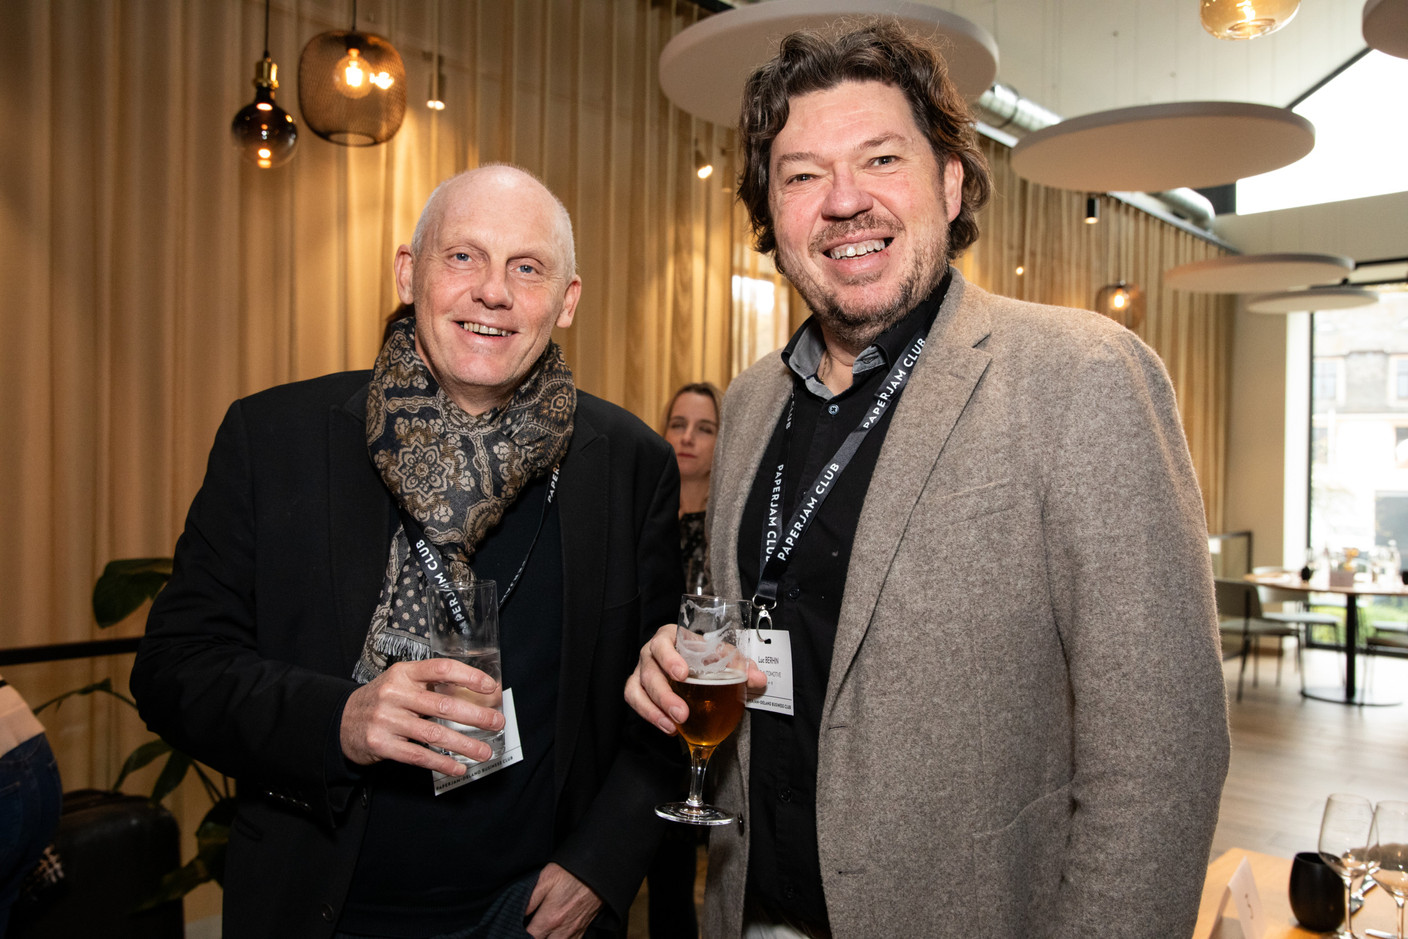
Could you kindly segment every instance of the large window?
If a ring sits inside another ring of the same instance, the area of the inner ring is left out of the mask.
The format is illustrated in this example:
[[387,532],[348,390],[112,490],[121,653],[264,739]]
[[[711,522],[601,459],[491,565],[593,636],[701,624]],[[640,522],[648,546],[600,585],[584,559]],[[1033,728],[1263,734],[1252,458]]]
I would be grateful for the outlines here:
[[1310,537],[1313,548],[1357,548],[1364,551],[1396,541],[1401,551],[1408,547],[1408,293],[1389,293],[1374,307],[1315,314],[1313,332]]

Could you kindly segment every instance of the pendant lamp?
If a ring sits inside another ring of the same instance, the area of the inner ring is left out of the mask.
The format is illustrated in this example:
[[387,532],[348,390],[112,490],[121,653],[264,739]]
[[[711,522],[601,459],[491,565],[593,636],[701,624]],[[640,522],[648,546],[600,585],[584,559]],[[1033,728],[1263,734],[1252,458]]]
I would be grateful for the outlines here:
[[356,6],[354,0],[352,11],[352,29],[329,31],[313,37],[304,48],[299,62],[299,102],[304,121],[315,134],[329,141],[346,146],[369,146],[386,142],[399,130],[406,110],[405,67],[400,55],[385,37],[356,30]]
[[256,91],[254,101],[237,112],[231,124],[231,131],[234,142],[244,157],[262,169],[266,169],[283,164],[291,158],[297,141],[297,127],[291,115],[274,102],[274,92],[277,87],[277,68],[268,51],[269,16],[269,0],[266,0],[263,57],[256,65],[254,84]]
[[1234,40],[1252,39],[1272,33],[1285,26],[1295,15],[1299,6],[1299,0],[1200,0],[1200,19],[1205,30],[1219,39]]
[[1105,286],[1096,295],[1096,310],[1131,330],[1137,330],[1143,322],[1145,315],[1145,293],[1137,286],[1121,281]]

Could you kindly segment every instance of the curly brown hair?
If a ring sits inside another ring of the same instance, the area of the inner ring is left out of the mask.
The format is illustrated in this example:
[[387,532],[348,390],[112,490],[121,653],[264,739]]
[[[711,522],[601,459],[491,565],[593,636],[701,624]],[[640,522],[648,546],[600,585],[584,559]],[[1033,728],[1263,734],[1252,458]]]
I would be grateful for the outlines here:
[[990,170],[979,145],[972,113],[948,76],[946,65],[937,48],[893,21],[883,20],[835,36],[805,29],[784,37],[774,58],[753,72],[745,88],[739,131],[744,157],[737,193],[749,213],[756,249],[768,255],[776,251],[776,239],[768,199],[771,144],[787,122],[791,97],[829,89],[847,81],[879,81],[899,89],[909,102],[915,122],[928,139],[942,173],[951,155],[958,158],[963,168],[962,204],[957,218],[950,224],[947,260],[951,262],[978,238],[977,211],[986,203],[991,191]]

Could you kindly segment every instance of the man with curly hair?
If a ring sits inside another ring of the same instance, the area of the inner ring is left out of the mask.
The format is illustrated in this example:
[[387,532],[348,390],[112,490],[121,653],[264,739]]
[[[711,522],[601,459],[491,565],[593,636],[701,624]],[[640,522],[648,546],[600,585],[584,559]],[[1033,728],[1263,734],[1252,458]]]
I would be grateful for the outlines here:
[[[1202,502],[1163,363],[1133,334],[1098,314],[998,298],[967,282],[950,262],[977,238],[976,216],[991,188],[971,116],[934,48],[888,23],[837,34],[793,33],[748,82],[740,121],[741,199],[749,212],[758,250],[770,253],[813,312],[780,355],[768,356],[734,380],[725,399],[712,481],[709,530],[715,590],[753,599],[768,671],[750,676],[751,707],[737,735],[714,757],[715,801],[741,814],[740,823],[711,834],[704,933],[712,937],[1187,937],[1194,923],[1228,755],[1225,702]],[[625,693],[635,710],[668,734],[688,710],[666,680],[685,673],[665,628],[645,648]]]

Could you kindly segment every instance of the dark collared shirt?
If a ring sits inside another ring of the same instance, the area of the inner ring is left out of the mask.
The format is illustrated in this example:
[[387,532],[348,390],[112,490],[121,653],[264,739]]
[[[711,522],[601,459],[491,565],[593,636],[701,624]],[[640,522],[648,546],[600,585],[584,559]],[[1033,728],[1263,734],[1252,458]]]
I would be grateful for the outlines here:
[[[747,915],[825,936],[829,929],[817,847],[815,801],[820,720],[850,553],[863,504],[896,401],[866,437],[796,546],[780,582],[773,626],[790,632],[795,715],[789,717],[758,709],[751,712]],[[790,519],[800,492],[808,488],[872,405],[892,365],[921,331],[928,332],[950,281],[947,275],[931,296],[883,334],[856,359],[851,387],[835,397],[815,376],[824,347],[814,316],[800,328],[782,354],[795,376],[792,430],[784,434],[787,408],[775,429],[746,503],[739,534],[738,552],[744,596],[752,596],[759,578],[764,527],[774,473],[786,447],[782,518]]]

